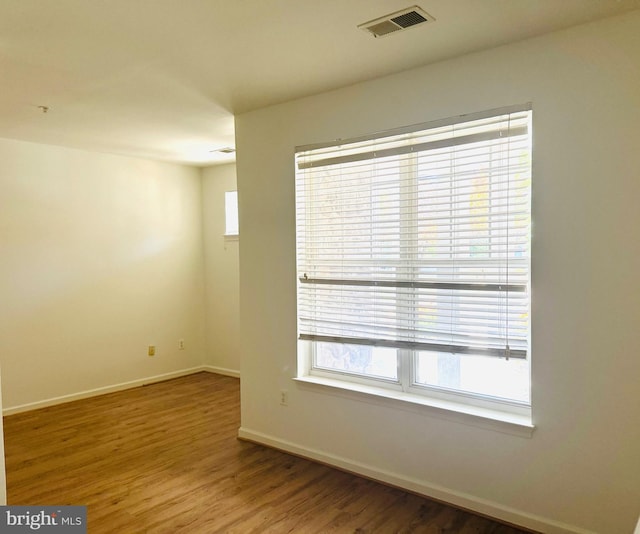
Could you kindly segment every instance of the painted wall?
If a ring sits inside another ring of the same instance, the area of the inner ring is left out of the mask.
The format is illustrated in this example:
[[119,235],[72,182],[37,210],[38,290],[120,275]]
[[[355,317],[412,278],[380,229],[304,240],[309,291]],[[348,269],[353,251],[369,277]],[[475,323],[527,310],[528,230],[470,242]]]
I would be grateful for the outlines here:
[[225,238],[225,191],[236,191],[236,164],[227,164],[202,169],[203,227],[205,262],[206,312],[206,351],[205,364],[215,371],[238,376],[240,371],[239,304],[239,289],[238,238]]
[[[199,169],[9,140],[0,140],[0,355],[4,409],[10,409],[55,398],[180,371],[202,365],[204,350],[204,321],[201,183]],[[156,345],[156,357],[147,356],[147,345]],[[178,351],[178,339],[185,339],[186,350]]]
[[[640,399],[638,350],[640,242],[638,238],[640,185],[640,11],[629,14],[268,108],[237,116],[237,161],[242,239],[240,243],[242,395],[242,436],[291,450],[547,532],[632,533],[640,504]],[[294,383],[296,363],[296,299],[294,183],[294,147],[529,101],[533,102],[534,118],[532,374],[535,433],[530,439],[474,427],[389,405],[375,405],[355,396],[331,394]],[[289,406],[279,406],[279,389],[289,389]],[[371,46],[385,46],[381,38]]]

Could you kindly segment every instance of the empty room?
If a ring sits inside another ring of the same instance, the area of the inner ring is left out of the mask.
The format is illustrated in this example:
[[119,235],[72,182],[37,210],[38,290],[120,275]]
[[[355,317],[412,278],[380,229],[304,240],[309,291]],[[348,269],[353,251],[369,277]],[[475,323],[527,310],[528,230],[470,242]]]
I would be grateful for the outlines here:
[[0,5],[0,433],[0,531],[159,533],[268,532],[638,534],[640,527],[640,363],[635,346],[640,318],[640,209],[640,0],[181,0],[1,0]]

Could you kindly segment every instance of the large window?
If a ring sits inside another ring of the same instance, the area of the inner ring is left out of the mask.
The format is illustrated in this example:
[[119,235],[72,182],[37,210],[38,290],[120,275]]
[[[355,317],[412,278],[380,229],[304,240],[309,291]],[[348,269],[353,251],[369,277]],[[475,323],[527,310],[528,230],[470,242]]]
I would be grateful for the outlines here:
[[368,137],[296,149],[297,262],[298,278],[298,332],[302,372],[417,394],[496,402],[525,406],[529,404],[530,201],[531,179],[531,111],[528,105],[451,119]]

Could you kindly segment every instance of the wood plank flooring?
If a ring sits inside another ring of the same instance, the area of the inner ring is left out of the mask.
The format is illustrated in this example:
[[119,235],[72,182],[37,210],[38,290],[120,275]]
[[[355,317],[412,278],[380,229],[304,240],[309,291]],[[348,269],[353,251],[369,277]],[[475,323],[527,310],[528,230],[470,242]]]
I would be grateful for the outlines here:
[[65,505],[76,504],[87,505],[89,534],[191,533],[408,533],[517,534],[523,531],[389,487],[264,447],[235,439],[239,425],[239,380],[205,372],[178,379],[11,416],[4,417],[8,499],[9,504]]

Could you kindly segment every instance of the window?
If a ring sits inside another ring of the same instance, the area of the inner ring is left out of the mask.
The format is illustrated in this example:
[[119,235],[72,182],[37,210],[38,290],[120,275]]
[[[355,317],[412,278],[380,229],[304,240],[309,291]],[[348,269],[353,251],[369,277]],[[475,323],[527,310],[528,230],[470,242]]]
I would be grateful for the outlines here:
[[415,394],[455,400],[464,403],[486,402],[514,406],[529,406],[529,329],[530,275],[531,107],[527,105],[456,118],[357,139],[296,149],[296,195],[299,361],[303,361],[300,372]]
[[237,236],[239,233],[238,203],[237,191],[229,191],[225,193],[225,236]]

